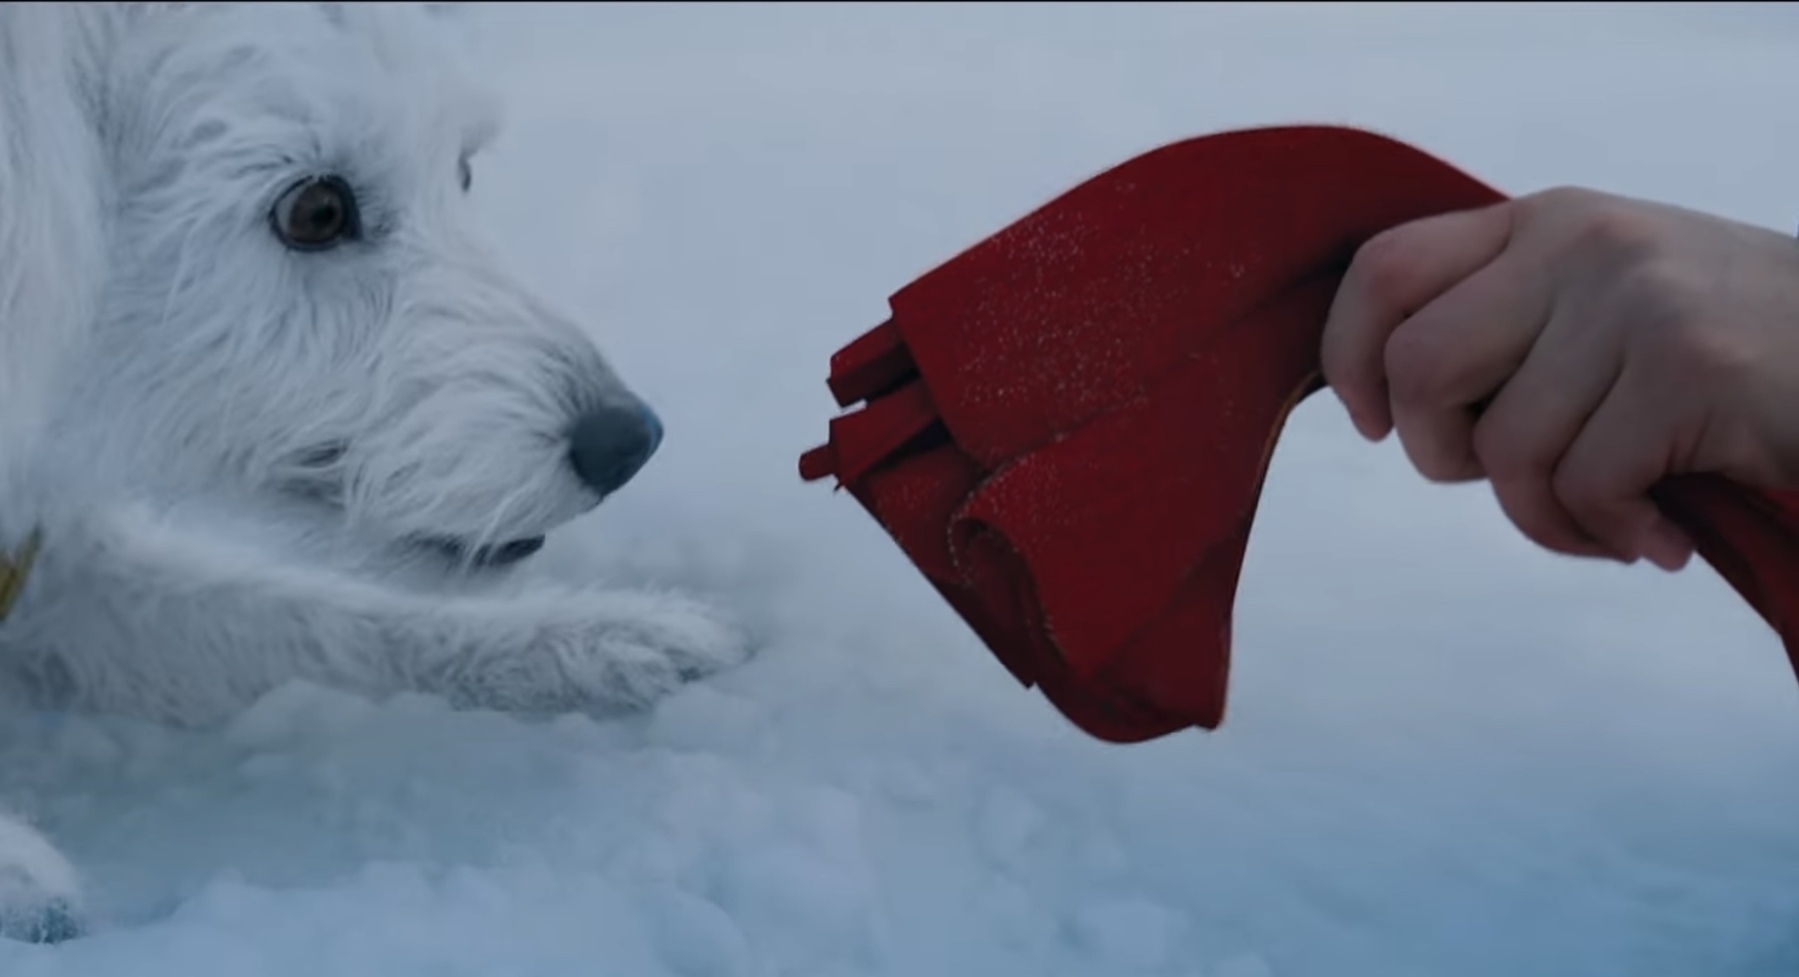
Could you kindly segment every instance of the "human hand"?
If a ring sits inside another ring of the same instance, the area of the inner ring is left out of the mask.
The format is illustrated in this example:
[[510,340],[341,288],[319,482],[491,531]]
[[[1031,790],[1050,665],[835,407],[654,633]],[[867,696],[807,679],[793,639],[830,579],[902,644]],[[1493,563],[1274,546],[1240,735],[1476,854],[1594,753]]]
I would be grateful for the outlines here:
[[1678,568],[1690,559],[1694,545],[1652,502],[1648,489],[1668,474],[1712,472],[1758,488],[1799,486],[1799,244],[1783,235],[1692,211],[1579,189],[1557,189],[1479,209],[1423,219],[1383,232],[1359,249],[1336,294],[1321,344],[1323,373],[1363,435],[1377,442],[1396,429],[1411,463],[1431,481],[1489,480],[1506,515],[1529,538],[1552,551]]

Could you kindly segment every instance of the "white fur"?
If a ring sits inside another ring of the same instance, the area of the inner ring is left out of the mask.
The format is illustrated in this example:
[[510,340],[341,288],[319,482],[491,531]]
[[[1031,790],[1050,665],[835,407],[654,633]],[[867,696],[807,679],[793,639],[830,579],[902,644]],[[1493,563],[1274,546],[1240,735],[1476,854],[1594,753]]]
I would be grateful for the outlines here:
[[[62,360],[84,338],[91,322],[103,261],[102,214],[108,203],[97,135],[90,122],[96,94],[85,82],[98,74],[106,16],[86,5],[0,3],[0,499],[35,496],[39,487],[26,476],[43,431]],[[16,547],[30,527],[30,513],[0,504],[0,546]]]
[[[600,503],[567,463],[567,426],[584,409],[637,402],[584,333],[503,273],[472,221],[458,166],[497,132],[492,103],[456,71],[427,14],[383,4],[185,5],[0,3],[0,489],[0,543],[41,524],[47,547],[14,617],[0,624],[0,688],[28,701],[125,713],[181,724],[217,722],[280,683],[302,678],[369,694],[429,690],[468,706],[524,710],[631,709],[743,655],[741,638],[706,607],[674,595],[555,586],[528,575],[451,566],[408,543],[422,534],[485,543],[545,533]],[[301,177],[340,174],[358,191],[367,238],[327,252],[295,253],[276,240],[266,217],[276,198]],[[0,926],[57,905],[79,911],[79,890],[61,858],[24,825],[0,817]]]

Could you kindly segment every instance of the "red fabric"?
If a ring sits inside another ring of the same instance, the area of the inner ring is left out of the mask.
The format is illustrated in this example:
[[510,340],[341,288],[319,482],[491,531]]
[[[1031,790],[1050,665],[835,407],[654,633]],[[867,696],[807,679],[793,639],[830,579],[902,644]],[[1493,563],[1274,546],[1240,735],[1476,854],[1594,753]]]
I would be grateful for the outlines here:
[[[1318,339],[1338,278],[1359,245],[1382,230],[1420,217],[1499,202],[1504,196],[1438,159],[1379,135],[1336,127],[1284,127],[1224,133],[1169,145],[1096,176],[910,284],[891,298],[891,319],[833,356],[829,384],[840,406],[867,405],[831,420],[829,443],[801,458],[802,478],[835,477],[876,519],[1007,668],[1090,735],[1114,742],[1142,742],[1191,726],[1216,728],[1225,706],[1232,612],[1241,565],[1273,444],[1292,406],[1318,388]],[[1799,599],[1799,493],[1759,493],[1712,477],[1684,477],[1657,487],[1661,503],[1698,541],[1700,553],[1782,634],[1793,662]]]

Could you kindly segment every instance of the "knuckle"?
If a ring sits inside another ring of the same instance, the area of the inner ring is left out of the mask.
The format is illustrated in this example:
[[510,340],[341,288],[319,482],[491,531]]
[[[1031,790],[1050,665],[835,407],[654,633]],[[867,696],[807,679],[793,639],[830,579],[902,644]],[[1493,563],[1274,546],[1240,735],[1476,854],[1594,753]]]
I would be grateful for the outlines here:
[[1517,201],[1521,206],[1533,212],[1542,211],[1559,213],[1584,211],[1600,205],[1606,199],[1606,195],[1588,188],[1568,185],[1560,185],[1531,194]]
[[1440,352],[1426,330],[1401,328],[1390,337],[1385,347],[1383,360],[1390,394],[1395,402],[1413,405],[1436,405],[1443,396],[1449,377]]
[[1415,452],[1412,459],[1415,468],[1426,480],[1435,483],[1446,483],[1456,481],[1456,467],[1440,454],[1431,450]]
[[1551,475],[1551,485],[1554,498],[1565,508],[1584,523],[1597,520],[1603,516],[1611,496],[1604,482],[1582,467],[1564,464]]
[[1560,521],[1553,513],[1552,503],[1541,497],[1543,493],[1531,491],[1525,483],[1495,481],[1494,487],[1507,518],[1530,541],[1553,551],[1563,552],[1579,541],[1570,539]]
[[1403,312],[1410,311],[1402,307],[1406,303],[1410,273],[1416,263],[1410,241],[1403,226],[1384,231],[1367,240],[1356,253],[1349,273],[1357,278],[1363,293],[1371,303],[1385,310]]
[[1550,469],[1549,460],[1541,449],[1514,430],[1498,423],[1484,421],[1476,425],[1472,438],[1472,450],[1486,474],[1496,482],[1523,483],[1534,481],[1546,481]]
[[1520,199],[1519,206],[1532,222],[1555,227],[1563,249],[1591,260],[1610,264],[1627,263],[1656,254],[1664,246],[1661,222],[1654,213],[1635,201],[1582,187],[1563,186],[1539,192]]
[[1466,481],[1478,476],[1479,470],[1468,451],[1466,442],[1455,425],[1442,418],[1428,420],[1420,418],[1414,420],[1401,431],[1401,439],[1414,469],[1428,481],[1435,483],[1453,483]]
[[1546,478],[1529,478],[1525,479],[1494,477],[1491,482],[1494,493],[1507,519],[1530,541],[1551,551],[1574,554],[1584,550],[1584,538],[1572,525],[1569,517],[1559,505],[1551,492]]
[[1616,276],[1616,288],[1631,315],[1637,319],[1648,319],[1662,325],[1677,325],[1696,317],[1698,311],[1695,301],[1702,286],[1691,267],[1662,254],[1653,254],[1633,263]]
[[1691,289],[1691,274],[1675,262],[1664,257],[1649,256],[1631,264],[1616,274],[1613,288],[1630,307],[1629,312],[1638,316],[1648,314],[1658,319],[1666,319],[1674,306],[1681,304]]
[[1755,351],[1741,341],[1741,337],[1729,330],[1703,328],[1703,324],[1696,322],[1682,327],[1675,341],[1668,343],[1667,356],[1662,372],[1671,377],[1681,377],[1680,385],[1689,389],[1712,391],[1730,391],[1748,382],[1758,369]]
[[1411,451],[1411,460],[1414,468],[1426,481],[1437,484],[1450,484],[1466,480],[1462,467],[1453,458],[1431,449]]
[[1631,266],[1653,259],[1660,251],[1663,244],[1658,225],[1652,218],[1615,202],[1606,201],[1595,205],[1582,214],[1573,236],[1573,246],[1607,264]]

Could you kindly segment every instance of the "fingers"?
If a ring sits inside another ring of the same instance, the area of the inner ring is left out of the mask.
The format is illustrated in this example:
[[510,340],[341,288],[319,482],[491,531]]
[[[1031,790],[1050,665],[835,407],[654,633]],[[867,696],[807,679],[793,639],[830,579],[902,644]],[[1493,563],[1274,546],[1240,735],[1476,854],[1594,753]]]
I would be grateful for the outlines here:
[[1412,464],[1426,477],[1438,481],[1461,481],[1485,474],[1473,445],[1477,406],[1493,397],[1528,357],[1549,318],[1551,298],[1541,276],[1516,257],[1502,256],[1457,284],[1398,326],[1387,341],[1385,359],[1391,418]]
[[1358,251],[1337,290],[1325,326],[1320,353],[1324,378],[1346,407],[1359,431],[1373,441],[1384,437],[1394,425],[1389,411],[1385,353],[1389,336],[1410,315],[1494,259],[1504,250],[1511,230],[1511,209],[1506,203],[1491,207],[1430,217],[1393,228],[1369,240]]
[[1550,482],[1555,497],[1588,536],[1627,558],[1645,558],[1663,570],[1678,570],[1692,557],[1693,542],[1659,510],[1647,493],[1667,472],[1668,463],[1665,433],[1672,425],[1665,391],[1658,393],[1627,365],[1562,457]]
[[1551,316],[1538,341],[1474,425],[1472,450],[1508,518],[1531,540],[1552,551],[1578,556],[1609,557],[1632,562],[1636,552],[1616,550],[1590,535],[1556,495],[1552,483],[1558,464],[1617,380],[1622,360],[1615,332],[1596,328],[1564,308]]

